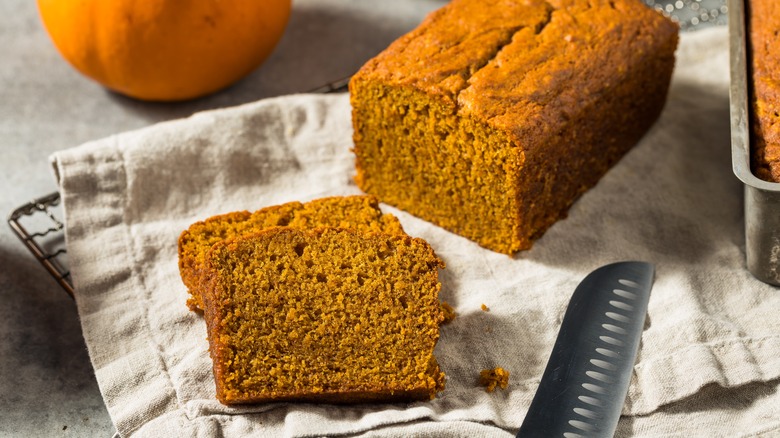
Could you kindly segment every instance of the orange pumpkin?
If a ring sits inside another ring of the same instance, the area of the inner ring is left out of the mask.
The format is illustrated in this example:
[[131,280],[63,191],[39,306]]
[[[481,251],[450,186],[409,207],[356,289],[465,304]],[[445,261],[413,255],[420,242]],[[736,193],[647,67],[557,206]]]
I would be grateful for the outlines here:
[[83,74],[120,93],[143,100],[164,101],[186,100],[211,93],[228,86],[257,68],[270,54],[284,32],[291,10],[291,0],[38,0],[39,13],[49,34],[62,56]]

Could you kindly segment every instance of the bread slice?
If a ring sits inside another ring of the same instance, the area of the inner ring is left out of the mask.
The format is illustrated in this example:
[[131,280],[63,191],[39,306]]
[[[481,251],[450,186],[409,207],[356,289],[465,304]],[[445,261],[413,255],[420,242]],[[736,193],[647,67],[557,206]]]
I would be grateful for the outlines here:
[[362,231],[381,232],[389,234],[405,234],[399,221],[393,215],[381,213],[377,199],[372,196],[345,196],[322,198],[305,203],[295,202],[264,208],[253,213],[247,211],[233,212],[212,217],[193,224],[181,234],[178,243],[179,267],[182,280],[189,290],[190,296],[186,304],[192,311],[202,311],[202,282],[206,254],[214,244],[223,240],[249,233],[254,233],[273,226],[287,226],[299,228],[307,228],[319,226],[330,226],[356,229]]
[[330,227],[307,229],[276,227],[254,234],[215,244],[207,258],[210,286],[204,295],[205,314],[218,399],[225,404],[283,401],[305,401],[348,403],[373,401],[428,400],[444,388],[444,376],[433,354],[444,316],[438,297],[439,292],[438,269],[445,266],[425,241],[405,235],[368,234]]

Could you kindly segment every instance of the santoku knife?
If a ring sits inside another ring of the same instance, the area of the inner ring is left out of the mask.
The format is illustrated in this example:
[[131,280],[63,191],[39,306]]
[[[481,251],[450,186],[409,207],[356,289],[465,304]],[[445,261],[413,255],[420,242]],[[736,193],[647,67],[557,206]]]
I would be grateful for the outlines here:
[[525,419],[518,433],[517,437],[613,437],[625,401],[645,321],[650,293],[654,279],[653,265],[642,262],[620,262],[601,267],[588,275],[577,287],[570,301],[545,371]]

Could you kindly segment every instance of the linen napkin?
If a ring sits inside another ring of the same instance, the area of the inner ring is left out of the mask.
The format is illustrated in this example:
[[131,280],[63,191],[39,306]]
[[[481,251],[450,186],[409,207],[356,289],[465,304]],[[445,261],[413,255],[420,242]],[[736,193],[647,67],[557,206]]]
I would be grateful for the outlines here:
[[[212,111],[91,142],[51,156],[63,199],[67,245],[78,310],[88,351],[107,407],[120,436],[450,436],[512,436],[520,425],[539,382],[569,298],[580,280],[597,266],[620,260],[646,260],[657,266],[646,329],[617,436],[730,436],[780,433],[780,318],[780,290],[755,280],[745,268],[741,185],[730,171],[728,116],[728,42],[725,28],[682,34],[673,83],[663,116],[642,141],[529,250],[512,257],[488,251],[467,240],[384,204],[382,210],[397,215],[409,234],[426,239],[448,266],[441,271],[442,299],[454,306],[458,316],[443,328],[436,354],[447,377],[446,389],[432,402],[343,406],[299,403],[272,403],[246,407],[225,407],[216,401],[204,319],[186,308],[187,293],[177,272],[177,236],[193,222],[216,214],[326,196],[355,194],[349,101],[346,95],[293,95]],[[480,370],[499,366],[511,372],[508,388],[488,393],[477,383]]]

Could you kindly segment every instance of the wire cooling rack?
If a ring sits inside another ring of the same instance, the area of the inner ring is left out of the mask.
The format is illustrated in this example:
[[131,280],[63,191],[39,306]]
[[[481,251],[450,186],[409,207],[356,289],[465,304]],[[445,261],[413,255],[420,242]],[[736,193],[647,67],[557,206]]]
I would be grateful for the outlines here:
[[727,0],[664,0],[660,1],[652,0],[644,0],[645,4],[673,20],[679,23],[681,30],[693,30],[716,25],[723,25],[727,23],[728,9]]
[[[58,218],[62,216],[60,193],[55,192],[36,199],[15,209],[8,217],[9,225],[31,253],[66,292],[73,298],[74,289],[67,262],[67,251],[65,246],[64,225]],[[728,11],[725,0],[643,0],[645,4],[680,24],[680,29],[688,31],[710,26],[726,24]],[[346,91],[349,77],[330,83],[309,92],[315,93],[328,93]]]
[[9,225],[33,255],[72,298],[74,290],[70,274],[67,268],[67,252],[65,248],[64,229],[63,223],[57,218],[61,216],[60,197],[58,191],[39,198],[19,207],[12,211],[8,218]]

